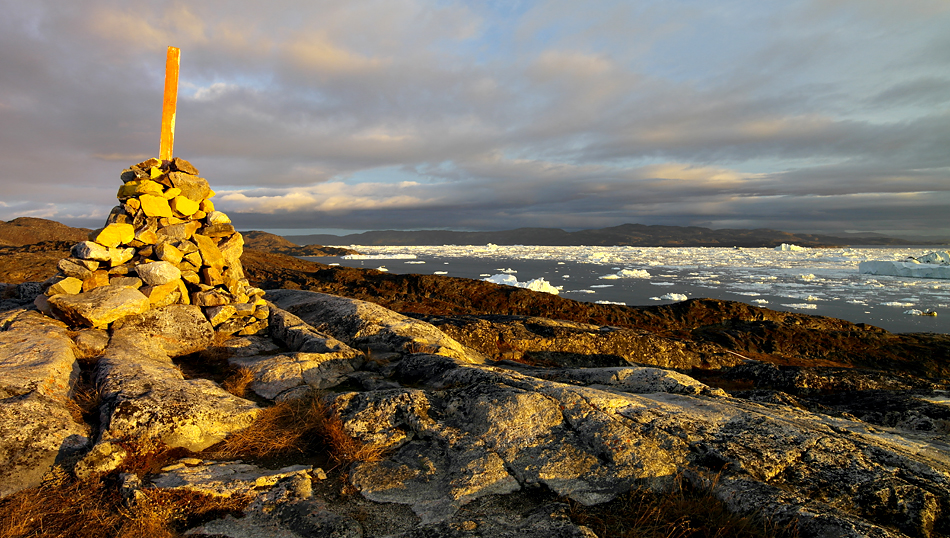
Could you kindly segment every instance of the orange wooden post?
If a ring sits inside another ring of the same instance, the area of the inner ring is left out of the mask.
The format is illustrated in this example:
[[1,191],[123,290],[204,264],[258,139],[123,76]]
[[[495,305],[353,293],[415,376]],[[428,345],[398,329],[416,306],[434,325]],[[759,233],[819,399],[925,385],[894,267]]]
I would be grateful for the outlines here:
[[161,138],[159,160],[171,160],[173,156],[174,137],[180,61],[180,49],[169,46],[167,52],[163,107],[161,130]]

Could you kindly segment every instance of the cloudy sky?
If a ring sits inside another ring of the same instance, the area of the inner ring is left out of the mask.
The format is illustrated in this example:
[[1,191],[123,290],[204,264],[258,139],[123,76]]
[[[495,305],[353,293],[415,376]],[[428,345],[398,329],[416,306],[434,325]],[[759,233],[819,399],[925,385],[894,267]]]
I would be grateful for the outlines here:
[[950,235],[950,3],[946,0],[482,0],[272,0],[268,1],[0,0],[0,220],[33,215],[90,227],[100,226],[113,205],[122,169],[158,153],[165,54],[169,44],[183,50],[175,154],[192,162],[218,193],[215,202],[240,228],[303,234],[313,230],[423,229],[489,230],[531,226],[582,229],[633,223],[738,228],[768,227],[792,231],[873,231],[898,235]]

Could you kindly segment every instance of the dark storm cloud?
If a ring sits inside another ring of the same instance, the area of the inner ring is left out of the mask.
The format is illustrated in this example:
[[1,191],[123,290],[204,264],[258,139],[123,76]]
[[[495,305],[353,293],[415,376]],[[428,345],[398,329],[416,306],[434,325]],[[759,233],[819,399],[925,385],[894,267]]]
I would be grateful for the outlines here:
[[0,19],[0,219],[29,214],[85,224],[105,217],[112,204],[121,169],[156,152],[165,46],[183,48],[176,153],[195,162],[219,193],[215,202],[243,228],[447,228],[492,229],[520,226],[598,227],[630,222],[819,230],[950,231],[939,211],[950,183],[950,92],[946,2],[916,0],[896,5],[882,0],[797,1],[781,4],[598,1],[595,6],[558,0],[517,3],[386,1],[203,2],[82,0],[68,3],[0,1],[6,17]]

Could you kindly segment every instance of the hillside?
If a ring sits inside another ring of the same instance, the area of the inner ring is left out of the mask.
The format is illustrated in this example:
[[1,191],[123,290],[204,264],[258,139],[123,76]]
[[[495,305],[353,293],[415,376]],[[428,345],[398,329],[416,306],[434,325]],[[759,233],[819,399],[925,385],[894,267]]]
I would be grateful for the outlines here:
[[460,245],[482,245],[490,243],[499,245],[588,246],[638,246],[642,247],[663,246],[690,247],[773,247],[786,243],[809,247],[861,245],[897,245],[920,244],[920,240],[912,241],[875,234],[850,234],[846,237],[786,232],[768,229],[713,229],[691,226],[651,226],[639,224],[625,224],[619,226],[573,232],[552,228],[526,228],[489,232],[463,232],[443,230],[400,231],[396,230],[374,231],[342,236],[326,235],[303,235],[285,237],[298,244],[351,245],[415,245],[434,246],[451,244]]
[[339,256],[359,253],[354,250],[344,248],[326,247],[316,244],[309,244],[300,246],[278,235],[261,231],[242,232],[246,246],[252,249],[295,256],[319,257],[326,256]]
[[38,243],[46,241],[68,241],[77,242],[86,240],[90,230],[85,228],[77,228],[68,226],[55,221],[40,218],[28,217],[20,217],[7,222],[0,221],[0,245],[19,246]]

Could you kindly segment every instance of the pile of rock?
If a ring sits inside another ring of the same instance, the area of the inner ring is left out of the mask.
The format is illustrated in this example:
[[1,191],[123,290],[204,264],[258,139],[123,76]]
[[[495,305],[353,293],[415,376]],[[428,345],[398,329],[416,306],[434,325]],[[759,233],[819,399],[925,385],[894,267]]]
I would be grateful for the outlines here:
[[103,328],[121,317],[172,304],[192,304],[200,307],[218,332],[244,335],[255,334],[266,328],[269,311],[261,289],[250,286],[240,262],[244,243],[242,235],[236,231],[227,215],[215,209],[211,198],[215,195],[208,183],[190,163],[179,158],[168,161],[149,159],[121,172],[123,183],[117,194],[120,204],[112,210],[103,228],[91,232],[88,240],[74,245],[70,256],[59,263],[59,273],[48,282],[49,287],[36,301],[37,308],[71,324]]

